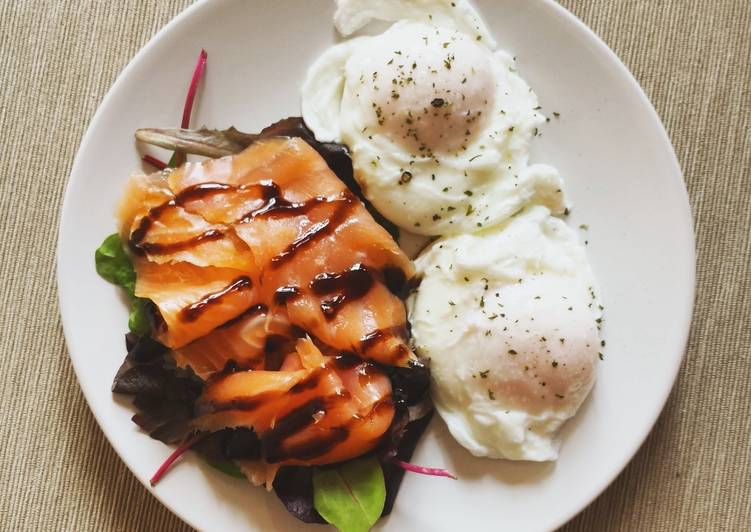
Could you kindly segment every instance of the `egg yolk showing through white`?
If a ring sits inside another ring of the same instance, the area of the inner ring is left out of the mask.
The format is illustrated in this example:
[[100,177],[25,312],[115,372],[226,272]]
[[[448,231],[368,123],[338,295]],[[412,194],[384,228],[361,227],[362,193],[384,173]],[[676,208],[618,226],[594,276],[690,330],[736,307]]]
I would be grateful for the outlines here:
[[421,286],[408,302],[412,333],[418,354],[430,359],[432,393],[436,406],[455,439],[476,456],[542,461],[558,458],[557,430],[576,412],[593,385],[600,344],[599,331],[601,312],[594,279],[583,248],[573,231],[561,220],[551,216],[547,208],[538,206],[528,208],[505,224],[478,234],[440,238],[416,260]]
[[378,36],[356,38],[330,48],[313,64],[303,87],[303,118],[319,140],[342,142],[349,147],[356,177],[368,199],[390,220],[413,233],[429,235],[464,233],[497,224],[530,203],[545,205],[554,213],[561,213],[566,206],[559,172],[544,164],[528,165],[529,144],[546,118],[541,114],[536,95],[516,73],[513,59],[504,52],[493,52],[481,39],[450,28],[423,23],[402,21]]

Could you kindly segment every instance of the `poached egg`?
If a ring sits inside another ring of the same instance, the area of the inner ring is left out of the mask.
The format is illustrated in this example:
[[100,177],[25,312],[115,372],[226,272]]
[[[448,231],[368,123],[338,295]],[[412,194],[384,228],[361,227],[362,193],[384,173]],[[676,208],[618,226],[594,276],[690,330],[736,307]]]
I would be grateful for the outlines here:
[[422,282],[407,304],[417,353],[430,359],[433,399],[454,438],[476,456],[540,461],[557,459],[559,445],[555,435],[562,424],[576,413],[593,385],[601,341],[599,335],[601,312],[595,281],[582,246],[574,232],[544,206],[531,206],[504,224],[479,233],[437,239],[415,262]]
[[[403,11],[404,18],[379,35],[358,37],[329,48],[311,67],[302,88],[302,117],[319,140],[341,142],[349,147],[356,177],[369,201],[388,219],[411,232],[424,235],[460,234],[497,224],[530,203],[544,205],[554,213],[562,213],[567,206],[561,179],[555,168],[542,164],[529,165],[529,146],[545,119],[535,94],[517,73],[514,59],[503,51],[492,51],[493,44],[476,13],[466,2],[418,1],[386,1],[379,18],[391,18]],[[376,2],[339,1],[337,25],[353,31],[375,15],[363,8]]]

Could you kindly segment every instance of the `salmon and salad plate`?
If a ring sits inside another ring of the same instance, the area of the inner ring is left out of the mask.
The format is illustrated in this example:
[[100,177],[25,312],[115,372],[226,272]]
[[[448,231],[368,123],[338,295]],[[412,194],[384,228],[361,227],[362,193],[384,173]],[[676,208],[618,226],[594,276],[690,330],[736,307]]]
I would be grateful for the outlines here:
[[[191,130],[191,113],[210,63],[210,50],[201,50],[188,89],[180,128],[155,123],[133,132],[145,154],[142,171],[129,176],[115,211],[116,225],[94,254],[98,275],[123,289],[130,308],[124,360],[111,385],[115,395],[132,398],[133,421],[146,435],[165,443],[165,463],[155,468],[150,484],[157,485],[185,452],[195,453],[217,470],[274,493],[293,516],[307,523],[330,523],[343,532],[366,531],[392,510],[404,475],[430,475],[438,482],[462,481],[451,471],[411,459],[436,410],[458,444],[477,457],[544,462],[558,458],[560,426],[574,416],[592,388],[605,343],[601,336],[604,307],[579,234],[565,223],[570,207],[563,178],[554,166],[529,163],[530,144],[559,113],[546,111],[517,70],[515,58],[498,48],[478,12],[467,1],[421,0],[337,0],[334,23],[343,39],[320,55],[301,82],[301,116],[283,117],[258,132],[244,132],[222,123]],[[383,31],[360,32],[377,22]]]

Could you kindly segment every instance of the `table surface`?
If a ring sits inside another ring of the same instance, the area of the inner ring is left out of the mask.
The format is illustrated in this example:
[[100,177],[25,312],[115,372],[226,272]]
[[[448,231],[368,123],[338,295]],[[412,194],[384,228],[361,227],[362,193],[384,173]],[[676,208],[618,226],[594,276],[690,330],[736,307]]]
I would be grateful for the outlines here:
[[[0,375],[4,378],[0,391],[0,530],[189,530],[138,483],[111,449],[86,405],[68,358],[59,319],[54,270],[59,208],[76,149],[88,123],[114,78],[147,40],[191,2],[187,0],[138,1],[56,0],[0,0],[0,194],[0,277],[4,289],[0,291]],[[698,255],[698,290],[692,331],[685,360],[674,390],[654,430],[629,466],[601,497],[563,529],[567,531],[741,530],[751,528],[751,240],[751,3],[747,0],[565,0],[561,2],[604,38],[636,76],[657,109],[671,137],[685,175],[696,224]]]

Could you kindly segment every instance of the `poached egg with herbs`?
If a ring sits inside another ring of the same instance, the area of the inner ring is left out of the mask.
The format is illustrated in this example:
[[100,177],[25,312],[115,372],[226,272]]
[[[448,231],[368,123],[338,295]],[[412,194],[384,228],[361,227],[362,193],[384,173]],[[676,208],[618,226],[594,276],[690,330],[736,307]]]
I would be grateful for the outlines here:
[[[528,159],[530,143],[545,120],[535,94],[517,73],[513,57],[491,48],[493,44],[477,15],[466,2],[392,0],[384,3],[378,18],[393,19],[401,11],[405,16],[380,35],[358,37],[329,48],[310,68],[302,89],[303,118],[319,140],[342,142],[349,147],[356,177],[369,201],[389,220],[412,232],[424,235],[460,234],[495,225],[530,203],[544,205],[557,215],[567,207],[561,179],[555,168],[542,164],[530,165]],[[374,2],[340,0],[336,18],[338,27],[351,31],[379,13]],[[362,9],[370,5],[376,13]]]
[[575,414],[593,385],[601,341],[598,333],[602,310],[584,250],[573,230],[542,206],[529,207],[504,224],[478,233],[437,239],[415,262],[422,283],[408,301],[409,317],[417,353],[430,359],[433,399],[454,438],[476,456],[540,461],[557,459],[558,452],[557,431],[564,422]]

